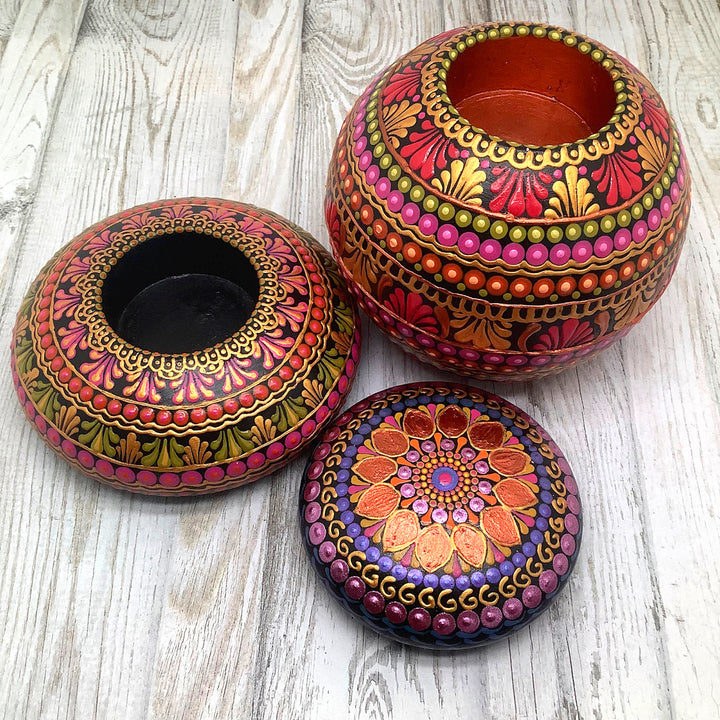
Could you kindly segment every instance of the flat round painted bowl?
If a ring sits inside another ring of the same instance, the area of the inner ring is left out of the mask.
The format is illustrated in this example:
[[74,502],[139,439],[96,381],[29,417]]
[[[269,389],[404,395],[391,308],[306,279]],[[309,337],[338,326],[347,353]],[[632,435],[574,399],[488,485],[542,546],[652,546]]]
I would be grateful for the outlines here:
[[300,519],[304,541],[315,571],[336,599],[352,614],[377,631],[402,642],[432,648],[468,648],[489,643],[519,629],[542,613],[567,581],[577,557],[583,527],[577,487],[566,459],[544,429],[525,413],[499,397],[468,386],[431,382],[395,387],[367,398],[342,415],[316,446],[306,468],[300,493]]
[[679,135],[661,98],[646,77],[620,55],[578,33],[538,24],[504,23],[457,28],[428,40],[381,72],[357,101],[342,126],[330,163],[326,199],[326,218],[334,254],[352,290],[372,320],[406,350],[439,367],[478,378],[524,380],[557,372],[593,355],[625,335],[657,301],[673,275],[683,243],[690,206],[690,178]]
[[30,422],[55,451],[81,471],[114,487],[145,494],[184,495],[221,491],[262,477],[296,456],[339,408],[350,387],[359,355],[359,334],[354,303],[341,282],[334,261],[310,235],[274,213],[228,200],[189,198],[160,201],[132,208],[90,227],[59,251],[33,282],[19,309],[12,345],[12,370],[17,393]]

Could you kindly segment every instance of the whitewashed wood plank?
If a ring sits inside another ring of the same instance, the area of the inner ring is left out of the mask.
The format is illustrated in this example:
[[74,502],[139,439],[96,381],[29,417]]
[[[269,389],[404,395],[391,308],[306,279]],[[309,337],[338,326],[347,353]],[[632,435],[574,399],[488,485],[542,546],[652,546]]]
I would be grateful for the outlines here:
[[[136,498],[101,487],[52,457],[25,424],[12,396],[7,351],[2,351],[1,389],[3,406],[12,410],[1,419],[3,435],[14,438],[12,449],[1,459],[3,476],[17,478],[16,492],[0,497],[0,537],[17,552],[3,556],[0,621],[5,629],[0,647],[0,718],[145,718],[158,700],[155,687],[161,619],[172,595],[173,555],[184,547],[194,523],[183,518],[198,512],[212,523],[217,505]],[[127,4],[94,2],[87,11],[48,148],[33,210],[23,231],[21,249],[5,276],[0,334],[3,349],[8,347],[12,316],[28,283],[53,251],[91,222],[126,206],[163,196],[220,194],[228,129],[228,100],[232,77],[238,5],[222,2],[202,4],[190,2]],[[248,494],[225,506],[229,526],[253,530],[253,518],[262,517],[263,496]],[[193,646],[175,658],[176,666],[195,667]],[[210,588],[211,566],[198,575],[198,585]],[[241,557],[226,563],[235,568],[244,561],[242,542],[231,546]]]
[[21,6],[16,3],[5,3],[3,10],[4,27],[11,30],[0,61],[0,161],[0,269],[5,265],[34,195],[45,145],[87,0],[26,0]]
[[13,27],[21,6],[21,0],[2,0],[0,3],[0,58],[1,58],[10,36]]

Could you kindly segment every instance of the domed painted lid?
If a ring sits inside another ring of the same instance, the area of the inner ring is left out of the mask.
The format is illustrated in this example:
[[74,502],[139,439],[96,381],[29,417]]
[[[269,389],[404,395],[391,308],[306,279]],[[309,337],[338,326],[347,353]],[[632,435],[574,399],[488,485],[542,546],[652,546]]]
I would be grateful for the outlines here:
[[341,281],[332,258],[311,236],[275,213],[223,199],[185,198],[159,201],[126,210],[87,229],[52,257],[28,290],[20,308],[14,332],[11,360],[17,394],[31,423],[57,453],[85,473],[114,487],[147,494],[188,495],[224,490],[265,476],[298,454],[338,409],[351,385],[359,355],[359,335],[354,304]]
[[432,382],[395,387],[367,398],[342,415],[317,445],[306,468],[300,494],[300,515],[304,540],[312,562],[321,579],[342,605],[372,628],[402,642],[434,648],[465,648],[488,643],[524,626],[546,608],[567,580],[577,556],[582,525],[577,487],[569,465],[549,435],[531,417],[503,399],[472,387]]

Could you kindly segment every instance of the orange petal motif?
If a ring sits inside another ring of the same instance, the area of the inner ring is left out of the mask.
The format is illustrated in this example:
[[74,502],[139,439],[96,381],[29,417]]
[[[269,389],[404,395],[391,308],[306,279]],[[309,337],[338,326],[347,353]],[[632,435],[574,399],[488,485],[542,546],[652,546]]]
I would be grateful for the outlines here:
[[383,482],[393,476],[397,470],[397,465],[395,461],[384,457],[376,457],[374,456],[365,458],[358,463],[354,465],[353,470],[357,474],[364,480],[369,483],[378,483]]
[[417,537],[420,531],[419,521],[417,514],[409,510],[400,510],[391,514],[385,526],[383,537],[383,549],[389,551],[393,552],[404,548],[411,544]]
[[434,524],[428,527],[420,533],[416,545],[416,554],[421,565],[427,572],[433,572],[446,564],[450,559],[452,552],[452,544],[450,538],[445,530],[440,525]]
[[485,508],[481,514],[481,524],[484,531],[489,538],[498,545],[509,547],[513,546],[520,542],[519,532],[512,514],[504,508],[500,507]]
[[529,456],[524,451],[505,448],[492,451],[489,456],[489,463],[492,468],[503,475],[515,475],[524,474],[532,469]]
[[408,438],[404,432],[391,428],[378,428],[372,432],[371,436],[373,445],[377,452],[387,456],[395,457],[403,455],[409,450],[409,442]]
[[527,508],[537,503],[537,498],[531,489],[524,483],[516,479],[506,479],[497,484],[494,489],[496,497],[504,504],[509,507],[518,509]]
[[397,506],[400,499],[400,495],[391,485],[383,484],[375,484],[363,493],[356,507],[356,513],[366,518],[378,520],[387,518]]
[[487,543],[485,538],[481,533],[471,526],[466,524],[462,524],[455,527],[452,534],[452,540],[460,556],[470,565],[476,567],[480,567],[484,564],[487,547]]
[[501,446],[504,440],[505,434],[505,428],[500,422],[494,421],[479,421],[472,424],[468,430],[468,435],[471,443],[476,449],[485,450],[492,450]]
[[444,408],[437,416],[436,420],[438,429],[448,437],[455,438],[461,435],[467,430],[469,421],[467,415],[458,406],[450,405]]
[[429,414],[423,411],[415,409],[410,409],[406,411],[403,422],[403,427],[406,433],[412,437],[420,439],[426,439],[432,436],[435,428],[434,423]]

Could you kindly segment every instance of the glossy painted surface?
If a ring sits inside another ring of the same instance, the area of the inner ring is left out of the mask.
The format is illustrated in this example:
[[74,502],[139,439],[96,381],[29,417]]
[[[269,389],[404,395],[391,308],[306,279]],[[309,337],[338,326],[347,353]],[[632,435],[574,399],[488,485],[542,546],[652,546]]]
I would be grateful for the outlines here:
[[[663,103],[649,81],[625,59],[582,35],[550,26],[503,23],[458,28],[429,39],[378,75],[347,116],[336,143],[327,183],[326,218],[334,254],[362,307],[383,330],[410,352],[435,365],[480,378],[530,379],[559,371],[593,355],[625,335],[659,298],[674,272],[684,238],[690,203],[689,175],[679,137]],[[475,119],[486,119],[494,132],[504,132],[527,143],[551,140],[561,145],[519,144],[488,133],[458,113],[464,106]],[[591,134],[577,138],[584,127]]]
[[394,387],[365,399],[343,414],[317,445],[306,468],[300,499],[300,516],[306,548],[319,577],[344,607],[375,630],[402,642],[433,648],[467,648],[491,642],[523,627],[546,608],[568,578],[577,557],[583,524],[577,487],[569,465],[552,438],[525,413],[499,397],[472,387],[435,382]]
[[[274,213],[227,200],[188,198],[137,206],[92,226],[56,254],[32,284],[19,310],[13,341],[12,365],[17,394],[31,423],[55,451],[84,472],[115,487],[146,494],[185,495],[225,490],[262,477],[294,457],[340,406],[351,385],[359,355],[359,334],[353,302],[341,284],[333,260],[309,235]],[[162,341],[177,343],[180,332],[184,352],[162,353],[133,344],[113,329],[128,332],[132,326],[122,322],[126,310],[139,303],[139,313],[133,313],[134,323],[145,317],[163,331]],[[211,346],[185,346],[219,331],[221,338],[229,328],[222,306],[227,300],[228,285],[239,293],[235,279],[247,286],[255,301],[248,304],[249,318],[237,306],[239,330]],[[193,266],[224,274],[211,287],[182,272]],[[167,291],[168,282],[183,286],[183,293]],[[154,289],[150,304],[141,298]],[[212,289],[220,298],[203,298]]]

